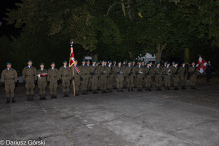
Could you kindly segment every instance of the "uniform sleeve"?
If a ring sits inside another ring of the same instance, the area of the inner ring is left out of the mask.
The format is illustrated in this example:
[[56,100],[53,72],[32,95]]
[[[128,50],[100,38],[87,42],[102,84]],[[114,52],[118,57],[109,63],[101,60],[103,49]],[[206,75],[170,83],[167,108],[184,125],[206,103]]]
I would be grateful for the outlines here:
[[5,82],[4,79],[4,71],[3,69],[1,76],[1,82]]
[[50,81],[50,71],[48,69],[47,74],[48,72],[47,81]]
[[15,82],[19,81],[18,80],[17,76],[17,72],[18,71],[14,70],[14,74]]
[[26,80],[25,76],[26,77],[25,67],[22,72],[22,76],[23,80]]
[[[74,69],[73,66],[71,67],[69,67],[69,78],[72,79],[73,75],[73,69]],[[74,75],[76,72],[74,71]]]

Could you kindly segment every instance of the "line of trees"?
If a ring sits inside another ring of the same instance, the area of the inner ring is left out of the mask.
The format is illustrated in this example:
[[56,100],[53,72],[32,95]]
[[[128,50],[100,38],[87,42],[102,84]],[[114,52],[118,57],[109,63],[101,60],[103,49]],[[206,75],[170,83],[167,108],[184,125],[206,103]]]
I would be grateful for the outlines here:
[[[144,54],[148,52],[153,54],[156,53],[157,61],[161,60],[163,51],[170,56],[176,56],[183,57],[185,48],[190,48],[190,56],[197,60],[197,54],[201,54],[204,58],[211,59],[218,51],[219,41],[219,30],[218,26],[219,4],[218,0],[201,1],[187,0],[115,0],[104,1],[88,0],[35,0],[37,1],[21,0],[24,2],[16,4],[19,8],[16,10],[8,10],[7,17],[8,24],[14,24],[18,28],[22,28],[23,30],[19,38],[12,38],[1,37],[0,43],[4,53],[7,54],[10,52],[10,56],[9,60],[13,60],[20,67],[26,65],[26,61],[30,58],[37,63],[54,61],[61,62],[69,57],[69,42],[72,38],[74,42],[74,50],[76,58],[80,60],[85,55],[93,54],[98,54],[98,59],[133,60],[140,54]],[[82,53],[81,48],[85,49]],[[3,62],[6,60],[1,58]]]

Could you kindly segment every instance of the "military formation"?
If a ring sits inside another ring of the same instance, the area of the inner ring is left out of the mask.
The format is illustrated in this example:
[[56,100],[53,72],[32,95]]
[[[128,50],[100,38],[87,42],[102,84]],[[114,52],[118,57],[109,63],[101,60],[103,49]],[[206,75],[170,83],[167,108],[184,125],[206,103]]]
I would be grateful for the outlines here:
[[[39,100],[46,100],[46,89],[48,84],[49,86],[51,99],[57,99],[57,89],[60,83],[62,86],[63,97],[69,97],[70,87],[74,80],[75,94],[77,97],[80,93],[83,94],[88,94],[89,90],[94,94],[98,94],[98,91],[102,91],[102,93],[108,93],[113,92],[113,89],[117,89],[117,92],[122,92],[126,89],[130,92],[137,88],[137,91],[141,91],[145,88],[145,91],[152,91],[152,84],[154,79],[156,83],[156,88],[158,92],[163,87],[167,90],[171,90],[171,87],[174,87],[174,90],[179,90],[179,82],[182,90],[186,90],[186,83],[188,75],[190,75],[191,89],[196,89],[195,86],[198,72],[197,65],[193,61],[191,66],[188,66],[188,63],[182,62],[179,68],[177,62],[172,62],[172,66],[169,62],[164,62],[164,65],[161,65],[158,61],[155,66],[150,62],[145,63],[144,61],[140,61],[136,63],[133,61],[128,61],[126,65],[126,61],[119,61],[118,63],[115,61],[108,61],[104,60],[100,62],[92,59],[92,63],[88,60],[82,60],[82,65],[78,66],[77,60],[75,60],[74,66],[70,67],[67,65],[67,61],[63,61],[63,66],[59,68],[60,69],[55,68],[55,62],[51,62],[51,68],[47,69],[44,69],[44,65],[45,64],[41,63],[38,70],[32,65],[32,61],[29,60],[26,67],[23,68],[22,74],[23,82],[25,85],[26,91],[27,101],[34,101],[34,90],[37,83],[39,90]],[[15,85],[17,82],[17,73],[15,69],[11,68],[11,63],[9,62],[6,64],[7,68],[2,71],[1,77],[1,81],[6,91],[6,95],[7,101],[6,103],[10,103],[11,98],[12,103],[16,103],[14,93],[15,89]],[[74,69],[76,68],[81,72],[78,72]]]

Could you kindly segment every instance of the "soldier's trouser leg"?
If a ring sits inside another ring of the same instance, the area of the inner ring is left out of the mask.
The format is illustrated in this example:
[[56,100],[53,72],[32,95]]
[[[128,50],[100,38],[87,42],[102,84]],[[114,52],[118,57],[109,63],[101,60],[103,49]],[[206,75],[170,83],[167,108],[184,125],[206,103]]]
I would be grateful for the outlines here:
[[14,91],[15,87],[14,80],[8,80],[10,81],[5,81],[5,87],[6,93],[6,97],[8,98],[12,97],[10,98],[14,97]]
[[115,74],[113,77],[113,86],[116,87],[117,87],[117,79],[115,78],[117,78]]
[[182,87],[186,85],[186,77],[183,76],[185,75],[181,76],[180,75],[181,85]]
[[197,75],[192,75],[190,78],[190,80],[191,86],[195,86],[196,81],[197,79]]
[[122,89],[123,85],[124,76],[121,76],[119,79],[119,88]]
[[159,85],[159,80],[158,76],[155,76],[156,86],[157,88]]
[[131,86],[131,76],[129,76],[125,77],[128,79],[126,79],[127,83],[127,87],[130,88]]
[[92,85],[92,89],[95,90],[97,89],[98,77],[97,75],[93,75],[91,79]]
[[46,90],[47,82],[38,82],[39,91],[39,95],[45,95],[46,94]]
[[81,89],[82,87],[82,92],[85,92],[87,90],[88,78],[87,77],[83,77],[82,85]]
[[140,89],[142,88],[143,78],[140,74],[137,79],[137,88],[141,88]]
[[109,89],[111,90],[112,89],[113,81],[113,76],[109,76],[108,79],[108,84],[107,82],[108,86],[107,84],[108,88]]
[[53,94],[57,95],[57,89],[58,85],[57,82],[51,82],[49,88],[50,86],[50,94],[53,95]]
[[160,75],[158,78],[158,86],[161,87],[162,83],[162,77]]
[[70,89],[69,86],[70,88],[70,83],[69,79],[65,78],[62,78],[62,89],[63,93],[69,93]]
[[25,85],[26,91],[26,95],[34,95],[34,86],[35,88],[34,80],[27,80]]
[[174,79],[174,87],[178,87],[179,80],[179,76],[175,76]]

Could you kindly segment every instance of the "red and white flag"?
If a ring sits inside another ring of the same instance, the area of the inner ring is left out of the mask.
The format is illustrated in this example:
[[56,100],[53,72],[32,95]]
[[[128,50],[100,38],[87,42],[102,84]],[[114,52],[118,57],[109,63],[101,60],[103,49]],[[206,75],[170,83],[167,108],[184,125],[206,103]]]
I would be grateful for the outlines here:
[[69,63],[69,67],[73,67],[72,66],[74,63],[74,59],[73,46],[71,46],[70,50],[71,50]]
[[198,69],[201,74],[204,72],[204,71],[206,67],[207,63],[204,59],[203,60],[201,56],[200,55],[197,63],[198,66],[199,64]]

